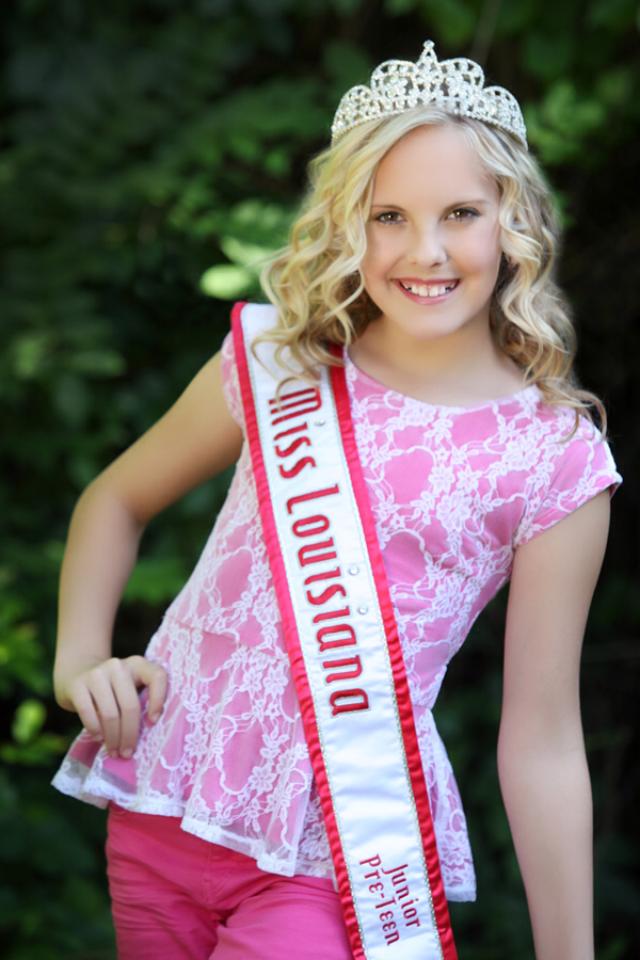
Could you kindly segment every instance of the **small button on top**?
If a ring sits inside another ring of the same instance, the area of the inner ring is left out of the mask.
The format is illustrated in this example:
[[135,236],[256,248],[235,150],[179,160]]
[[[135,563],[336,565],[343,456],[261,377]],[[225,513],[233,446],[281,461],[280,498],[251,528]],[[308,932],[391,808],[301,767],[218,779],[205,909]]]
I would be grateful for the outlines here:
[[326,424],[326,420],[322,419],[321,419],[314,421],[314,425],[317,426],[323,426]]
[[364,606],[360,606],[357,608],[357,612],[362,615],[368,613],[368,607],[363,605]]
[[357,565],[353,565],[348,568],[348,573],[351,575],[355,575],[359,573],[359,568]]

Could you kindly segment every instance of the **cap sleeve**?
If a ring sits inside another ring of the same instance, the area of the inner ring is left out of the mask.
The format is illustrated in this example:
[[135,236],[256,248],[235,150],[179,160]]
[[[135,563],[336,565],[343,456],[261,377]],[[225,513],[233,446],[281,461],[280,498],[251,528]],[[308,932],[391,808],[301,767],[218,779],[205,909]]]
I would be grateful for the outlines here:
[[566,442],[554,441],[550,451],[551,463],[548,458],[543,458],[543,476],[550,477],[550,481],[543,482],[530,488],[528,500],[513,542],[514,547],[518,547],[558,522],[602,491],[609,488],[611,498],[622,482],[622,476],[618,471],[610,447],[596,426],[585,417],[581,417],[580,424],[573,438]]
[[235,354],[232,332],[228,331],[224,339],[221,348],[221,369],[223,393],[229,410],[233,418],[244,431],[244,419]]

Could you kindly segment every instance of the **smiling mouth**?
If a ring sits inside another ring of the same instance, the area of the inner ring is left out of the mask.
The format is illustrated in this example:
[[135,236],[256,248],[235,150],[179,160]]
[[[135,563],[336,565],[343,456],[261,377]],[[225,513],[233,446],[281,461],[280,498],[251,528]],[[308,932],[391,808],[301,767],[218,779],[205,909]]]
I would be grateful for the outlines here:
[[416,297],[423,299],[434,299],[439,298],[453,291],[459,285],[460,281],[456,280],[445,283],[436,284],[434,283],[426,284],[410,283],[397,280],[395,281],[402,290]]

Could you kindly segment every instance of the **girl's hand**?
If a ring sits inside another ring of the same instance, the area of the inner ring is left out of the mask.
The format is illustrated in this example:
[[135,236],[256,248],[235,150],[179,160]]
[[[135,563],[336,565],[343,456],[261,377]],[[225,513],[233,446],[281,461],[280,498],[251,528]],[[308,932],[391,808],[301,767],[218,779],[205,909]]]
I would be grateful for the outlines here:
[[163,667],[139,655],[133,655],[123,659],[113,657],[75,675],[66,682],[62,681],[56,692],[58,703],[65,708],[77,712],[85,728],[95,739],[103,741],[105,747],[111,756],[130,757],[135,749],[140,731],[141,709],[138,688],[148,687],[147,716],[152,723],[158,719],[164,703],[167,691],[167,674]]

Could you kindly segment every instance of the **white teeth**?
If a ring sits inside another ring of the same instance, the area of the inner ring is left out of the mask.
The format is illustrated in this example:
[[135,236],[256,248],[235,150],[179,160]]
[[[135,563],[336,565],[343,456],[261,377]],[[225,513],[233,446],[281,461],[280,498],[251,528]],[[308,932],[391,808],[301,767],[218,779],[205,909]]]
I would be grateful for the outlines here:
[[434,297],[441,296],[454,288],[455,284],[433,286],[408,284],[401,282],[401,285],[407,290],[421,297]]

